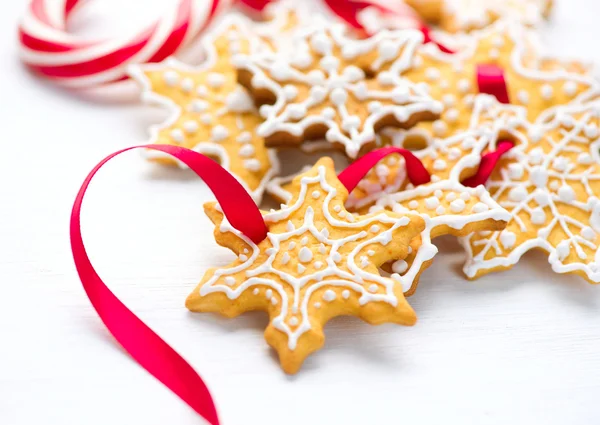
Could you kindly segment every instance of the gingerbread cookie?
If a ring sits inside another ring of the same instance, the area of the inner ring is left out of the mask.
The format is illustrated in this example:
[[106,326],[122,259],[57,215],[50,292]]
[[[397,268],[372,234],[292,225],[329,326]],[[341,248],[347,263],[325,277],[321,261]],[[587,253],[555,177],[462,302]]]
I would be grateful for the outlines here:
[[[520,26],[504,21],[499,21],[488,28],[475,32],[467,37],[459,37],[463,46],[454,54],[444,54],[432,44],[421,46],[415,58],[415,65],[405,72],[404,76],[414,82],[421,82],[422,87],[435,99],[444,103],[444,110],[440,119],[432,123],[421,123],[418,127],[417,133],[402,132],[397,137],[421,137],[428,134],[429,140],[434,137],[443,138],[448,137],[468,129],[475,97],[478,93],[477,74],[477,65],[488,64],[498,66],[503,70],[509,98],[511,103],[527,107],[528,119],[535,120],[543,111],[556,106],[586,101],[598,90],[598,82],[590,75],[570,71],[559,66],[559,62],[550,60],[546,57],[540,59],[537,50],[539,44],[535,33]],[[569,64],[569,69],[575,68],[575,64]],[[584,67],[576,69],[583,71]]]
[[511,213],[511,218],[505,230],[498,232],[477,232],[462,239],[469,258],[464,270],[469,278],[476,278],[490,272],[511,268],[528,250],[539,249],[547,252],[549,262],[556,273],[576,273],[592,283],[600,283],[600,138],[600,104],[596,102],[585,105],[559,108],[533,123],[527,122],[525,108],[498,104],[494,98],[481,98],[478,102],[478,119],[482,125],[495,125],[499,131],[510,135],[516,146],[503,157],[486,185],[492,197]]
[[256,103],[261,104],[260,113],[265,120],[257,132],[264,137],[268,146],[296,146],[306,141],[325,138],[332,145],[342,148],[350,158],[374,148],[376,131],[387,126],[409,128],[419,121],[437,118],[442,106],[434,101],[417,86],[400,76],[410,67],[416,48],[423,42],[423,35],[417,31],[380,32],[369,39],[357,40],[346,37],[344,25],[328,26],[318,24],[298,32],[295,48],[273,54],[239,55],[234,58],[240,81],[251,93]]
[[440,25],[442,29],[451,32],[466,32],[487,27],[499,19],[506,19],[526,25],[536,27],[549,15],[552,7],[553,0],[405,0],[411,6],[426,20]]
[[423,219],[416,215],[395,213],[388,211],[361,216],[348,213],[344,207],[348,192],[337,178],[331,158],[323,158],[311,169],[293,181],[293,199],[280,210],[263,214],[269,230],[268,238],[256,245],[229,225],[215,204],[207,204],[205,210],[216,226],[215,236],[218,243],[231,249],[238,257],[230,266],[209,270],[188,299],[186,305],[191,311],[206,312],[218,312],[228,317],[234,317],[249,310],[264,310],[269,313],[270,322],[265,332],[266,341],[278,352],[283,369],[289,373],[296,373],[306,357],[324,344],[323,325],[331,318],[341,315],[355,315],[372,324],[388,322],[411,326],[416,320],[415,313],[405,300],[400,286],[391,279],[379,276],[378,265],[407,256],[409,243],[424,227]]
[[[481,153],[489,143],[489,132],[479,133],[470,132],[445,140],[443,146],[437,146],[434,163],[438,171],[432,173],[432,182],[415,187],[408,183],[404,189],[392,194],[382,194],[370,211],[375,212],[385,209],[400,213],[418,213],[425,221],[426,227],[411,244],[412,249],[407,258],[398,260],[384,268],[402,285],[406,296],[410,296],[416,291],[420,275],[430,264],[434,256],[438,251],[432,240],[441,235],[465,236],[477,229],[481,231],[503,230],[511,215],[495,201],[483,187],[469,188],[460,183],[464,178],[465,174],[472,175],[479,164]],[[454,151],[461,149],[461,155],[457,156]],[[435,151],[430,148],[430,156]]]
[[[242,183],[253,196],[256,201],[260,203],[266,182],[279,170],[275,153],[265,147],[264,141],[255,131],[261,121],[248,94],[237,83],[236,72],[230,63],[231,56],[239,53],[259,50],[260,39],[241,36],[248,33],[249,23],[246,19],[231,17],[226,20],[214,31],[213,35],[204,39],[206,58],[200,67],[191,67],[172,59],[160,63],[131,68],[130,74],[142,87],[142,97],[146,102],[167,108],[171,113],[167,120],[150,128],[151,137],[150,142],[181,146],[192,149],[216,159]],[[169,157],[148,152],[149,159],[173,165],[174,160]]]
[[[576,62],[563,62],[537,54],[537,40],[531,32],[521,27],[498,21],[487,29],[476,32],[460,43],[464,46],[453,55],[441,53],[434,45],[427,45],[420,48],[415,58],[417,64],[404,74],[409,79],[421,82],[422,87],[430,93],[434,99],[442,101],[444,110],[440,119],[432,123],[424,122],[407,131],[385,129],[381,135],[382,143],[409,148],[423,161],[431,173],[438,174],[439,170],[434,169],[433,164],[437,150],[435,146],[447,138],[471,128],[471,119],[474,103],[478,93],[476,74],[476,65],[489,63],[500,66],[503,70],[510,100],[513,104],[525,106],[528,120],[535,120],[540,115],[561,105],[581,103],[597,95],[599,86],[586,65]],[[375,181],[376,177],[371,173],[369,179]],[[438,162],[435,168],[439,168],[444,165]]]

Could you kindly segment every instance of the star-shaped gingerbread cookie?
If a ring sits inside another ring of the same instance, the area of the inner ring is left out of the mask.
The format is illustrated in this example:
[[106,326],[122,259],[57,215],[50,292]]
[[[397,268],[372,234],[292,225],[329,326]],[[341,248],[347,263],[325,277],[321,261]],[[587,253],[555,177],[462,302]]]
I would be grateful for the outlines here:
[[562,107],[533,123],[527,122],[524,108],[499,104],[492,98],[481,98],[481,125],[495,125],[514,140],[516,146],[504,155],[486,185],[492,197],[512,215],[505,230],[498,232],[475,232],[462,240],[469,258],[464,270],[469,278],[476,278],[493,271],[508,269],[518,262],[522,255],[533,249],[539,249],[549,253],[548,260],[555,272],[578,274],[592,283],[600,283],[600,138],[600,104],[595,102],[579,106]]
[[505,21],[499,21],[489,27],[473,33],[468,36],[456,36],[457,44],[461,46],[455,54],[446,54],[430,43],[420,47],[414,59],[414,65],[403,75],[414,82],[420,83],[422,88],[435,99],[443,103],[444,107],[441,118],[431,123],[425,122],[419,124],[414,131],[398,132],[393,144],[401,144],[404,139],[425,138],[426,145],[434,138],[445,138],[466,130],[469,126],[475,97],[479,92],[477,80],[477,65],[495,65],[503,70],[510,103],[527,107],[528,118],[533,121],[544,111],[557,106],[582,102],[591,98],[598,90],[599,85],[583,64],[579,66],[575,63],[564,64],[540,55],[538,38],[534,32],[513,23]]
[[422,92],[417,85],[406,80],[402,75],[411,65],[416,48],[423,42],[423,35],[417,31],[380,32],[371,38],[358,40],[346,37],[344,25],[315,25],[298,32],[294,49],[256,55],[238,55],[234,59],[240,81],[251,93],[256,103],[261,105],[260,112],[265,121],[259,128],[258,132],[269,146],[293,146],[312,140],[324,138],[334,146],[342,148],[351,159],[373,148],[375,144],[375,133],[383,127],[410,128],[419,121],[435,119],[441,110],[441,105]]
[[[261,200],[265,184],[279,170],[275,153],[265,147],[264,139],[255,133],[261,121],[251,99],[242,87],[237,84],[236,72],[229,62],[233,54],[261,50],[262,40],[258,37],[247,37],[251,27],[247,19],[232,17],[223,22],[204,40],[205,60],[199,67],[192,67],[172,59],[160,63],[131,68],[130,74],[142,85],[142,97],[146,102],[164,107],[170,111],[170,116],[163,123],[150,127],[151,142],[181,146],[195,150],[217,160],[241,182],[257,202]],[[175,160],[164,155],[157,155],[149,151],[148,156],[155,161],[173,164]]]
[[388,322],[411,326],[416,320],[415,314],[404,298],[401,287],[394,280],[380,276],[378,268],[381,264],[407,256],[409,243],[424,227],[423,219],[416,215],[395,213],[387,211],[357,217],[344,209],[347,191],[337,178],[331,158],[323,158],[310,170],[296,178],[293,183],[293,199],[280,210],[263,214],[269,230],[268,237],[257,245],[229,225],[215,204],[207,204],[206,211],[216,226],[215,236],[218,243],[231,249],[238,257],[230,266],[210,269],[188,299],[186,305],[191,311],[206,312],[218,312],[230,318],[250,310],[263,310],[269,313],[270,322],[265,332],[266,341],[278,352],[283,369],[289,373],[297,372],[305,358],[324,344],[323,326],[331,318],[341,315],[355,315],[372,324]]

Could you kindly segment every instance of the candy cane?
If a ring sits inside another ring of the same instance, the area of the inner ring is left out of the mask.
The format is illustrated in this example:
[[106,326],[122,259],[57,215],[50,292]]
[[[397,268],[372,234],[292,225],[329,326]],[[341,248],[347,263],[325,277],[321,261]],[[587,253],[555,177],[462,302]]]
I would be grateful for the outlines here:
[[173,5],[153,24],[131,36],[105,40],[91,40],[71,34],[67,31],[67,21],[83,0],[32,0],[19,27],[20,55],[24,63],[34,71],[60,85],[77,88],[92,88],[127,79],[126,68],[131,64],[158,62],[176,53],[189,44],[204,30],[223,5],[230,0],[172,0]]

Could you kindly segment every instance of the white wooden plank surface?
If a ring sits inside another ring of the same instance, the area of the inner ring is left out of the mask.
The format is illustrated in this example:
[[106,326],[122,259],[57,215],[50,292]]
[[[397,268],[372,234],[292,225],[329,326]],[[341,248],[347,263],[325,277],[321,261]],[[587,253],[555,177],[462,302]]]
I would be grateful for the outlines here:
[[[523,263],[511,271],[469,283],[459,274],[462,252],[451,238],[441,241],[441,255],[423,277],[421,289],[410,301],[420,317],[416,328],[372,327],[352,319],[334,320],[327,329],[327,347],[310,358],[297,376],[285,376],[262,338],[266,317],[256,313],[233,320],[188,313],[182,303],[208,266],[227,263],[232,256],[213,242],[211,225],[202,212],[202,205],[211,195],[193,174],[154,169],[133,152],[106,167],[92,187],[84,209],[84,237],[96,268],[125,303],[190,361],[206,380],[214,394],[224,424],[256,424],[271,425],[388,423],[425,424],[595,424],[600,422],[600,287],[591,287],[578,278],[554,275],[541,254],[528,255]],[[0,168],[0,425],[196,424],[202,422],[186,406],[128,358],[102,326],[81,289],[69,252],[68,221],[71,204],[82,179],[95,163],[114,150],[144,141],[146,126],[161,116],[141,106],[91,104],[54,89],[28,75],[16,59],[15,24],[26,2],[4,1],[0,6],[0,96],[2,148]],[[553,22],[544,33],[556,52],[600,61],[596,40],[600,37],[600,3],[589,0],[558,0]],[[128,20],[144,18],[131,15]]]

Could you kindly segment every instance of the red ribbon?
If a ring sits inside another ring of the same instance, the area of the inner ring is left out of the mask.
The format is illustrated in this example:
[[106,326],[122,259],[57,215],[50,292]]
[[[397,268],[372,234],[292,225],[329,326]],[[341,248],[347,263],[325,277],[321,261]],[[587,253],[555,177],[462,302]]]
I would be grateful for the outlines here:
[[[358,14],[364,9],[368,7],[375,7],[384,13],[395,15],[401,18],[407,12],[400,12],[391,8],[375,2],[355,0],[323,0],[329,8],[349,25],[354,28],[361,31],[365,31],[364,27],[358,20]],[[455,52],[430,37],[430,29],[425,24],[421,22],[417,29],[423,33],[424,39],[424,43],[434,43],[443,52],[451,54]],[[416,18],[411,14],[412,19]]]
[[431,31],[429,27],[425,25],[422,25],[419,29],[422,33],[424,37],[424,42],[425,44],[429,43],[433,43],[437,45],[437,46],[440,50],[441,51],[448,54],[454,54],[455,52],[454,50],[450,49],[441,43],[436,41],[431,38],[430,30]]
[[480,185],[485,185],[502,156],[511,149],[512,149],[514,145],[512,141],[506,140],[500,140],[497,145],[497,149],[482,156],[479,168],[476,174],[462,182],[463,185],[469,187],[476,187]]
[[488,64],[479,64],[476,71],[478,87],[480,93],[486,93],[495,96],[499,102],[506,104],[510,103],[508,91],[503,69],[499,66]]
[[406,169],[409,181],[415,186],[430,182],[430,175],[420,160],[410,151],[402,148],[394,147],[386,147],[371,152],[367,154],[353,163],[340,173],[338,177],[340,181],[350,193],[372,168],[381,160],[388,155],[396,153],[401,155],[405,158]]
[[103,322],[114,337],[138,363],[179,397],[212,425],[218,425],[219,421],[214,402],[208,388],[200,377],[188,363],[162,339],[147,326],[114,295],[101,279],[90,262],[82,238],[80,224],[80,216],[83,199],[90,182],[99,169],[112,158],[130,150],[140,148],[157,150],[171,155],[188,165],[212,190],[229,222],[235,227],[257,243],[266,237],[267,229],[261,213],[250,196],[237,180],[217,163],[205,156],[194,151],[180,147],[164,145],[148,145],[127,148],[110,155],[100,162],[87,176],[74,202],[70,223],[71,246],[74,260],[80,279],[88,297]]

